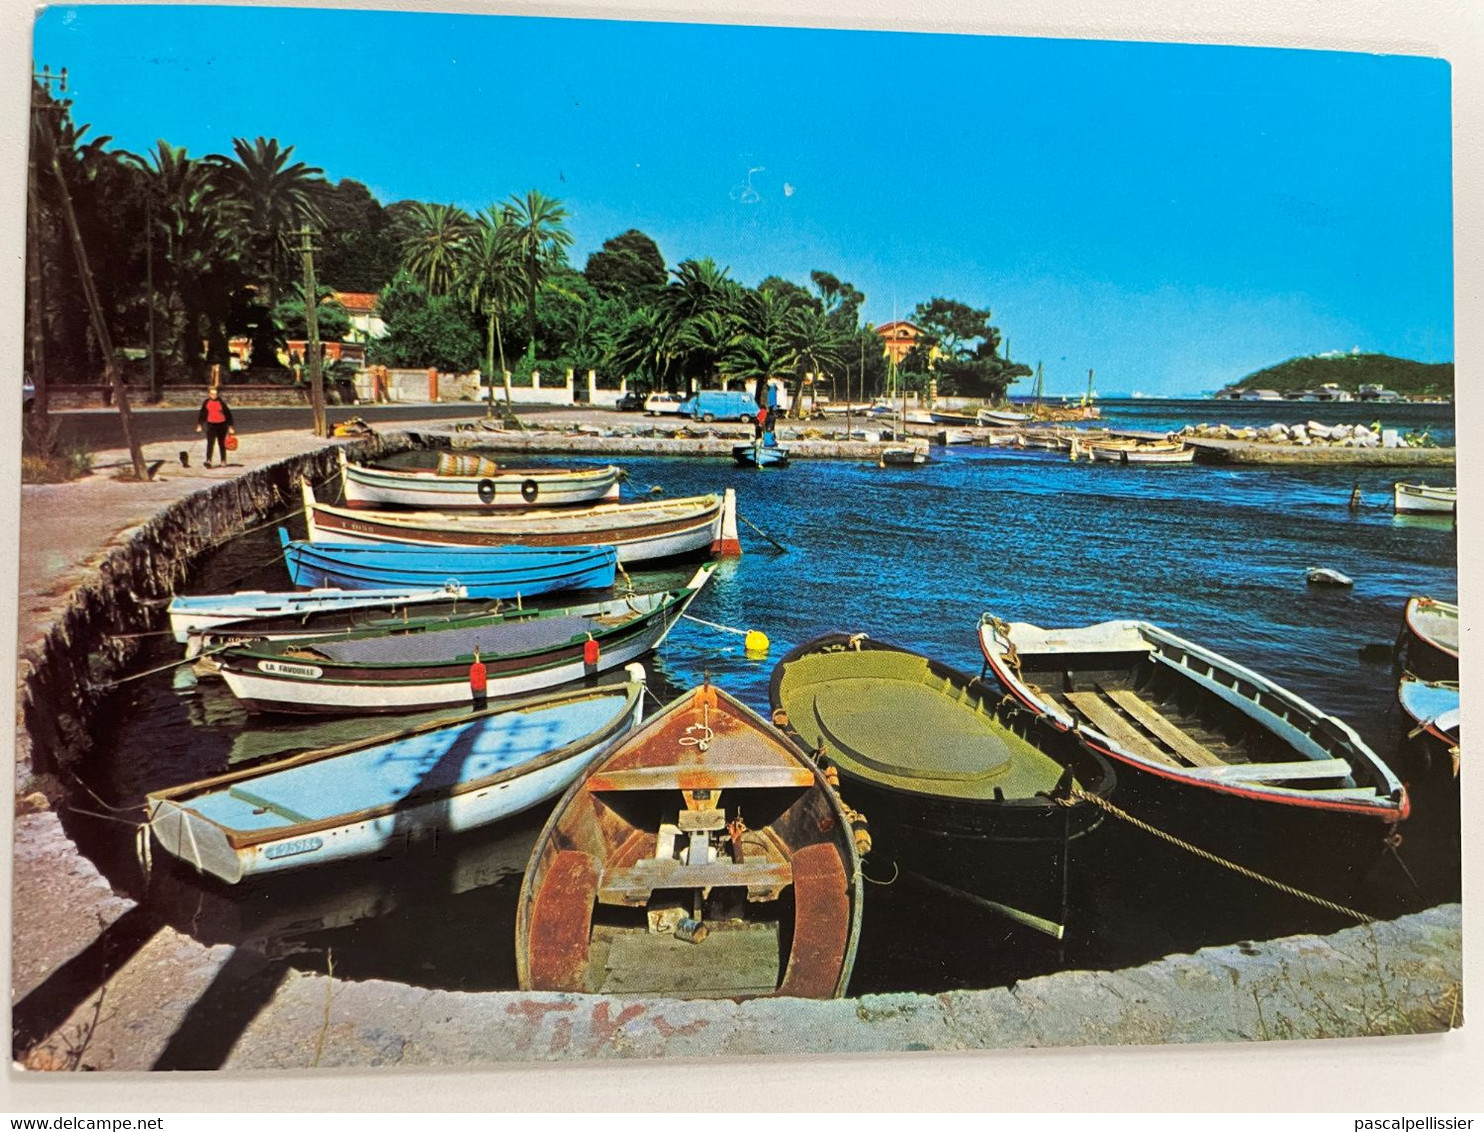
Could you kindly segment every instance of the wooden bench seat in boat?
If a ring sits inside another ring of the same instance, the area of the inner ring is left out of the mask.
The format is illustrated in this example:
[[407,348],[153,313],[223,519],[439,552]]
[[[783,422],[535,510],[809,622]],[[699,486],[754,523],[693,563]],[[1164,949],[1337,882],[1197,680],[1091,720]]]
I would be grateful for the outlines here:
[[1347,777],[1351,772],[1350,764],[1342,757],[1323,760],[1310,760],[1276,763],[1233,764],[1216,767],[1195,768],[1189,772],[1189,777],[1221,781],[1282,781]]
[[1182,757],[1196,766],[1217,767],[1226,765],[1225,761],[1198,742],[1133,691],[1126,688],[1102,688],[1103,692],[1119,706]]
[[605,872],[598,886],[597,897],[602,904],[643,904],[656,889],[690,889],[706,887],[746,887],[776,893],[792,883],[792,868],[788,862],[757,861],[740,863],[722,860],[701,865],[688,865],[676,860],[642,859],[629,867]]
[[672,790],[789,787],[809,787],[815,784],[814,774],[808,767],[776,765],[752,766],[709,765],[692,767],[680,766],[643,767],[623,770],[600,770],[589,776],[589,789],[597,791]]
[[1065,696],[1069,703],[1097,729],[1130,752],[1171,768],[1183,770],[1189,769],[1169,753],[1154,745],[1148,738],[1138,731],[1096,692],[1065,692]]

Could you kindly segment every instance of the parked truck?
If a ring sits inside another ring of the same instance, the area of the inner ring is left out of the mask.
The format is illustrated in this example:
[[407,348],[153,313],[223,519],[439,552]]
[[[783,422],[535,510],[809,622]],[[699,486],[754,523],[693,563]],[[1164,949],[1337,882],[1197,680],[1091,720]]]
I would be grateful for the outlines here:
[[750,423],[756,415],[757,405],[752,395],[744,391],[703,390],[694,394],[682,403],[679,410],[681,415],[708,422],[715,420],[739,420]]

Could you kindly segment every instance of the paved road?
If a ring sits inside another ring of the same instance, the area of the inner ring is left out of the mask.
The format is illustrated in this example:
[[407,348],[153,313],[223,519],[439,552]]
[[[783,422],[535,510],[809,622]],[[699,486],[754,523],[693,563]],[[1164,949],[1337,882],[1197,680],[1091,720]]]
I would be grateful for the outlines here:
[[[327,417],[331,424],[359,416],[375,427],[400,421],[437,419],[456,420],[483,416],[483,407],[469,402],[434,405],[422,404],[327,406]],[[59,423],[59,439],[94,449],[123,447],[124,441],[117,410],[100,408],[55,412],[50,415]],[[197,410],[193,408],[135,408],[132,417],[140,444],[175,442],[190,443],[202,440],[195,432]],[[308,406],[233,408],[236,429],[245,439],[254,433],[291,429],[300,421],[308,432],[312,418]],[[552,406],[521,406],[521,415],[538,413],[543,416],[586,406]]]

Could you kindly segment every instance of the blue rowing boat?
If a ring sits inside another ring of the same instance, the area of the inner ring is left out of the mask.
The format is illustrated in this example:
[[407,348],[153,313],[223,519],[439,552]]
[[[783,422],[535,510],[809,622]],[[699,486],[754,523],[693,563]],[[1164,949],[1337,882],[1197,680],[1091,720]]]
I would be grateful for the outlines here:
[[431,589],[451,585],[463,586],[470,598],[526,598],[568,590],[612,587],[615,583],[617,556],[612,546],[539,548],[517,546],[464,548],[387,544],[314,543],[292,539],[281,526],[279,535],[293,584],[304,587],[333,586],[354,590],[401,586]]
[[761,446],[752,444],[733,445],[732,454],[737,464],[746,467],[759,467],[786,466],[789,458],[788,449],[775,446]]
[[403,841],[486,827],[560,794],[594,758],[626,736],[642,716],[643,668],[632,664],[629,683],[563,692],[421,725],[396,733],[296,755],[264,767],[242,769],[148,795],[149,825],[156,841],[173,855],[231,884],[253,875],[380,853]]

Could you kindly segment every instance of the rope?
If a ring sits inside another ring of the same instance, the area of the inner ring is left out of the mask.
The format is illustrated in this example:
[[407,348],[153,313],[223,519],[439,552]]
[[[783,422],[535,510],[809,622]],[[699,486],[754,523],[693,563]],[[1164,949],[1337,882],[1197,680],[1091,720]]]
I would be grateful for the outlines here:
[[72,806],[68,806],[68,812],[93,817],[129,826],[136,829],[147,828],[147,823],[142,823]]
[[202,658],[214,655],[237,646],[234,642],[221,645],[211,649],[203,650],[195,655],[141,672],[98,684],[88,684],[90,691],[105,691],[129,682],[174,669],[187,664],[191,664]]
[[1196,856],[1230,870],[1240,875],[1364,924],[1375,923],[1373,918],[1361,912],[1307,892],[1230,861],[1161,830],[1119,808],[1106,799],[1090,793],[1074,782],[1069,785],[1070,798],[1062,797],[1053,799],[1064,805],[1072,805],[1071,799],[1090,802],[1112,815],[1154,836],[1189,852]]
[[788,552],[788,548],[751,522],[743,515],[739,511],[736,515],[737,518],[762,537],[784,553]]
[[868,875],[863,866],[859,872],[861,876],[866,882],[882,886],[889,886],[897,880],[900,874],[899,866],[895,860],[893,860],[893,875],[890,880],[882,881],[876,880]]
[[682,614],[683,618],[711,628],[736,634],[746,636],[748,631],[727,626],[704,620],[688,614]]

